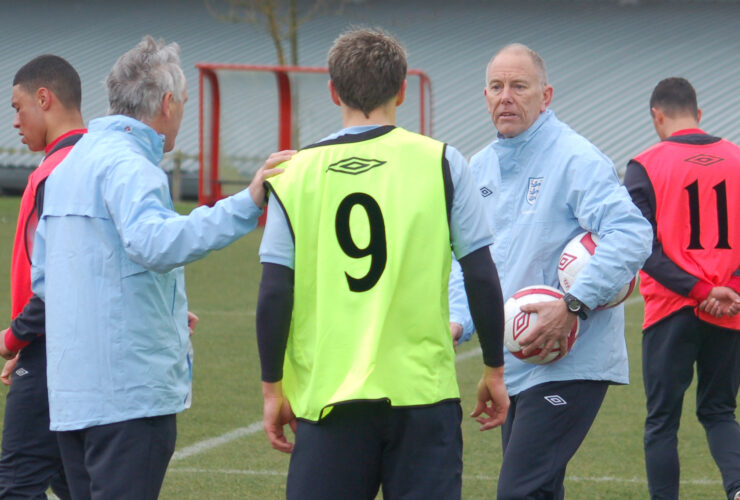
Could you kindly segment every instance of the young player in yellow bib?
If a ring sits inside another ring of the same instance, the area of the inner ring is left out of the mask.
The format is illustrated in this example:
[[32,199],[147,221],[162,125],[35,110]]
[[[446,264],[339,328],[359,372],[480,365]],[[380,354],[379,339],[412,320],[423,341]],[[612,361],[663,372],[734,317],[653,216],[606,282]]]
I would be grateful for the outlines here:
[[[444,143],[395,127],[396,107],[404,101],[406,62],[404,49],[389,35],[375,30],[355,30],[339,36],[329,53],[330,91],[332,101],[341,107],[344,129],[298,153],[287,165],[283,176],[269,183],[272,196],[260,255],[264,267],[257,313],[257,329],[262,367],[265,430],[274,448],[292,453],[286,497],[306,499],[374,499],[382,483],[384,498],[460,498],[462,465],[461,412],[450,331],[447,288],[452,249],[461,263],[486,366],[478,390],[478,404],[473,413],[487,430],[503,423],[509,403],[503,383],[502,327],[503,315],[501,291],[488,247],[492,240],[472,177],[461,154]],[[282,431],[287,423],[296,431],[295,448]]]

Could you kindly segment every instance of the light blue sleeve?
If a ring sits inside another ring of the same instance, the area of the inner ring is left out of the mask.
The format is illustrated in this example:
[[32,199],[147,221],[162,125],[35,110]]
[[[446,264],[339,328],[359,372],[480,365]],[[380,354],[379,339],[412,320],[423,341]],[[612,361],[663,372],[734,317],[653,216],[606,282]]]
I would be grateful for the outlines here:
[[295,248],[292,234],[286,217],[283,208],[274,196],[273,196],[268,206],[267,214],[267,218],[259,252],[261,262],[277,264],[294,269],[295,255]]
[[486,218],[481,197],[474,178],[466,160],[456,148],[448,145],[446,149],[446,155],[450,168],[450,172],[454,190],[454,194],[451,214],[450,229],[453,249],[455,256],[459,259],[480,248],[493,243],[491,231]]
[[463,342],[469,340],[472,336],[475,329],[470,312],[464,285],[463,276],[459,262],[453,257],[448,290],[450,322],[461,324],[463,328],[463,334],[458,342]]
[[580,226],[598,235],[600,239],[596,250],[588,265],[581,272],[569,292],[592,308],[611,300],[620,288],[631,280],[651,253],[652,247],[652,227],[632,201],[626,189],[620,183],[610,159],[579,160],[577,169],[566,172],[570,183],[567,194],[567,201]]
[[448,146],[446,156],[450,166],[450,171],[454,189],[454,194],[450,226],[454,252],[449,284],[448,293],[450,312],[450,322],[460,323],[463,327],[463,333],[460,342],[470,340],[474,332],[474,325],[470,313],[461,268],[455,256],[461,258],[482,247],[491,245],[493,241],[490,228],[485,215],[483,204],[472,173],[465,159],[459,151],[452,147]]
[[33,242],[31,273],[31,284],[33,293],[43,300],[45,300],[45,268],[46,256],[45,233],[45,221],[43,216],[38,222]]
[[211,207],[200,206],[187,215],[181,215],[173,210],[166,176],[160,168],[150,164],[133,165],[128,161],[111,169],[106,176],[103,191],[103,197],[122,241],[126,253],[131,260],[148,269],[158,272],[165,272],[203,257],[212,250],[223,248],[255,228],[262,210],[253,203],[248,189],[221,200]]

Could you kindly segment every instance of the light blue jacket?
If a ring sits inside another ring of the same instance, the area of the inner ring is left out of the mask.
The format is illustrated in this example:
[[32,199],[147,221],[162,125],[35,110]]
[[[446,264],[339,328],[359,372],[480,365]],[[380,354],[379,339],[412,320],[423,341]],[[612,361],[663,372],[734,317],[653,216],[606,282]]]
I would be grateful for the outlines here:
[[[549,109],[526,131],[514,138],[500,138],[472,157],[471,164],[494,236],[494,243],[490,248],[497,267],[505,300],[523,287],[542,284],[559,288],[557,265],[564,246],[573,237],[586,229],[598,234],[600,239],[596,253],[571,288],[571,293],[591,308],[607,302],[633,277],[651,252],[652,228],[632,202],[625,188],[621,186],[612,162],[588,141],[556,118]],[[546,365],[532,365],[519,360],[505,350],[505,379],[510,396],[544,382],[583,379],[628,383],[628,363],[624,332],[624,311],[621,305],[614,308],[591,312],[588,319],[581,322],[579,337],[571,352],[559,361]],[[465,340],[469,339],[474,329],[467,306],[459,266],[454,266],[450,283],[451,321],[463,324]]]
[[211,250],[224,247],[253,229],[261,212],[245,190],[210,207],[199,207],[187,216],[178,215],[173,208],[165,173],[157,166],[163,155],[163,137],[141,122],[125,116],[109,116],[91,121],[88,132],[46,181],[43,217],[39,224],[34,245],[32,273],[33,291],[46,301],[48,376],[51,430],[66,431],[143,417],[171,414],[182,411],[191,384],[187,358],[189,338],[183,265],[206,255]]

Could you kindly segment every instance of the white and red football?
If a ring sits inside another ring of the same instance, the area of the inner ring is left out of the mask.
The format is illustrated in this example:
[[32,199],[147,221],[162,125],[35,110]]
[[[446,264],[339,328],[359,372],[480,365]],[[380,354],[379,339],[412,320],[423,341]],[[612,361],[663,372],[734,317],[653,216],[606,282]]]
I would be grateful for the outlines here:
[[[570,290],[581,270],[585,268],[596,249],[599,239],[598,235],[588,232],[584,232],[571,239],[566,245],[561,255],[558,265],[558,277],[562,288],[566,293]],[[616,306],[624,301],[632,292],[636,284],[637,275],[631,281],[623,286],[614,298],[605,304],[599,305],[596,309],[602,309]]]
[[[522,348],[518,342],[519,337],[527,334],[533,328],[537,321],[537,313],[526,313],[520,310],[521,305],[562,299],[563,295],[559,290],[543,285],[525,287],[518,291],[505,302],[504,309],[505,314],[504,345],[513,355],[523,361],[534,364],[544,364],[552,362],[562,357],[558,342],[555,348],[542,360],[538,356],[542,351],[538,348],[525,357],[521,352]],[[577,317],[575,324],[568,337],[567,353],[573,347],[578,335],[580,321]]]

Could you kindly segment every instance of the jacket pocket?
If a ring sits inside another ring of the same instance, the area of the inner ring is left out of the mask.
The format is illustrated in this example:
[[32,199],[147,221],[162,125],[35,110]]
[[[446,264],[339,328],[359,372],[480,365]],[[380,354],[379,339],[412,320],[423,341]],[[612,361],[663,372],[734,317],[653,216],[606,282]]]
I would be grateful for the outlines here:
[[120,252],[120,269],[121,277],[124,278],[137,274],[146,272],[149,270],[144,267],[136,263],[129,258],[124,252]]

